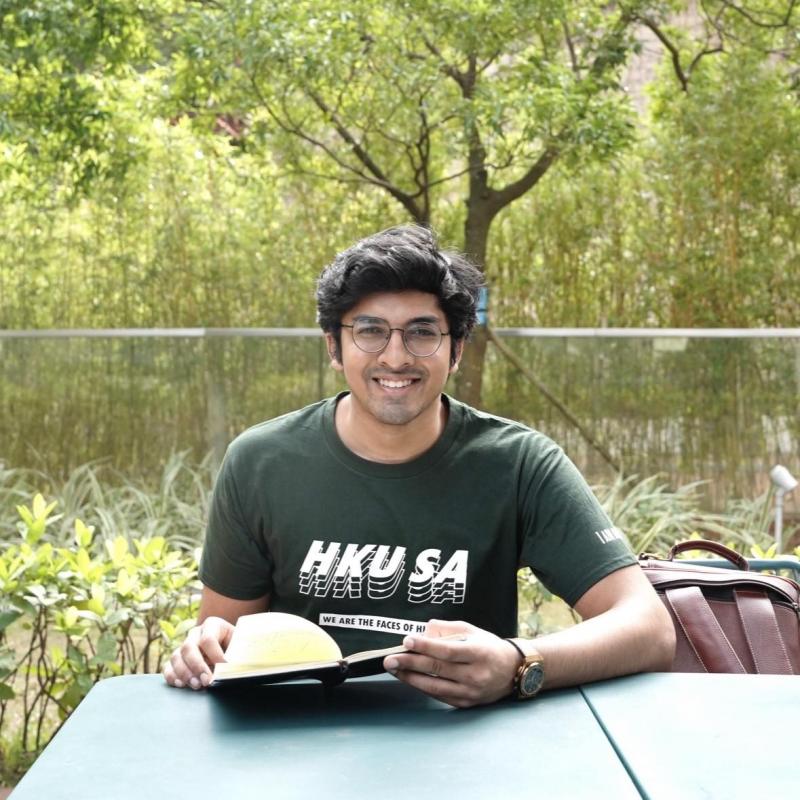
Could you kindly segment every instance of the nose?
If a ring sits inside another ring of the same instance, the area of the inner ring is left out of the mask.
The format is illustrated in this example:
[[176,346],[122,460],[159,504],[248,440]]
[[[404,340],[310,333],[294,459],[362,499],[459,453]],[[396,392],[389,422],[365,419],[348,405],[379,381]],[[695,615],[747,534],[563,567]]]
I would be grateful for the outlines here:
[[390,337],[384,349],[379,353],[378,358],[379,363],[393,369],[397,369],[410,363],[413,357],[408,352],[403,341],[403,332],[393,328],[390,332]]

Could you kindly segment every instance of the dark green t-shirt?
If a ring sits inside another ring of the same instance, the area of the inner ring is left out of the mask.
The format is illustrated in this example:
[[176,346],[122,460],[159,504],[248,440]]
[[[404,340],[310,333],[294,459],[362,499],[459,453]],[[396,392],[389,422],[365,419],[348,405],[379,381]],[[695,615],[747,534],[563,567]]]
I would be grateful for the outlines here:
[[215,486],[200,570],[201,581],[219,594],[238,599],[252,599],[270,593],[270,609],[298,614],[323,626],[337,640],[344,653],[399,643],[398,636],[423,630],[427,619],[462,619],[504,637],[517,634],[517,568],[528,565],[550,590],[573,605],[598,579],[635,561],[621,532],[613,526],[578,471],[555,442],[521,424],[488,415],[445,396],[450,411],[444,433],[431,449],[411,462],[387,465],[363,460],[345,447],[334,430],[335,397],[250,428],[230,445]]

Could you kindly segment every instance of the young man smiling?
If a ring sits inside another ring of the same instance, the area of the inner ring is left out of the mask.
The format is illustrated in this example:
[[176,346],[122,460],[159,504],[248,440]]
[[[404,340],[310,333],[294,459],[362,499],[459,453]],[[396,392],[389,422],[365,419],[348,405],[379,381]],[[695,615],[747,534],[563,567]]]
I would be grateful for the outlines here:
[[[336,410],[336,430],[345,445],[353,452],[368,460],[384,463],[408,461],[429,449],[442,433],[447,419],[447,410],[440,397],[450,374],[456,370],[464,342],[456,342],[453,354],[449,340],[448,322],[434,294],[412,290],[397,292],[375,293],[364,298],[345,314],[340,327],[352,331],[352,336],[328,333],[326,337],[333,367],[343,372],[350,392],[339,400]],[[436,342],[436,351],[422,357],[412,354],[403,339],[409,335],[421,340],[422,353]],[[367,347],[381,347],[375,352],[366,351],[355,342],[374,339]]]
[[[443,393],[448,378],[456,370],[475,317],[481,274],[459,254],[441,252],[430,230],[404,225],[369,237],[341,254],[323,272],[317,288],[318,314],[333,368],[342,371],[350,391],[250,429],[231,444],[216,483],[200,572],[204,586],[198,623],[163,670],[171,686],[199,688],[209,684],[212,666],[221,660],[238,616],[268,609],[299,614],[325,627],[347,653],[402,642],[412,651],[386,659],[385,669],[421,691],[458,707],[488,703],[506,696],[533,697],[540,690],[644,670],[669,669],[675,645],[671,621],[623,540],[563,451],[539,432],[467,407]],[[533,640],[516,638],[516,571],[526,565],[577,610],[584,621],[569,629]]]

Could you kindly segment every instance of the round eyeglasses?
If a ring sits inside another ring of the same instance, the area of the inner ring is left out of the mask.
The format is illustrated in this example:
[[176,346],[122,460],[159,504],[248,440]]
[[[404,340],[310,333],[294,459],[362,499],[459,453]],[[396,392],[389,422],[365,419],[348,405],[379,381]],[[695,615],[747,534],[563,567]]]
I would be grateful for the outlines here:
[[377,353],[383,351],[389,343],[393,331],[400,331],[405,348],[410,355],[417,357],[429,357],[437,352],[441,344],[443,337],[450,334],[441,331],[435,323],[425,322],[414,322],[403,328],[391,327],[387,321],[382,319],[356,319],[353,324],[342,324],[341,328],[351,328],[354,343],[362,351],[368,353]]

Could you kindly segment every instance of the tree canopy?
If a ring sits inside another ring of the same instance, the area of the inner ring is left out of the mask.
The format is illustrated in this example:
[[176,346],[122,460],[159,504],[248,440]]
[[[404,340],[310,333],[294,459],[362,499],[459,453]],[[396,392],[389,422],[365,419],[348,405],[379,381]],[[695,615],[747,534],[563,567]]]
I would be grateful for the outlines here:
[[[374,228],[410,219],[431,225],[482,264],[493,287],[494,320],[510,324],[797,324],[798,283],[798,36],[794,0],[762,0],[748,5],[712,0],[691,8],[680,2],[588,2],[365,0],[115,0],[101,4],[84,0],[0,1],[0,213],[6,237],[0,245],[0,326],[311,324],[313,277],[335,250]],[[659,64],[645,98],[632,102],[625,72],[645,48]],[[479,388],[481,342],[476,341],[476,368],[466,376]]]

